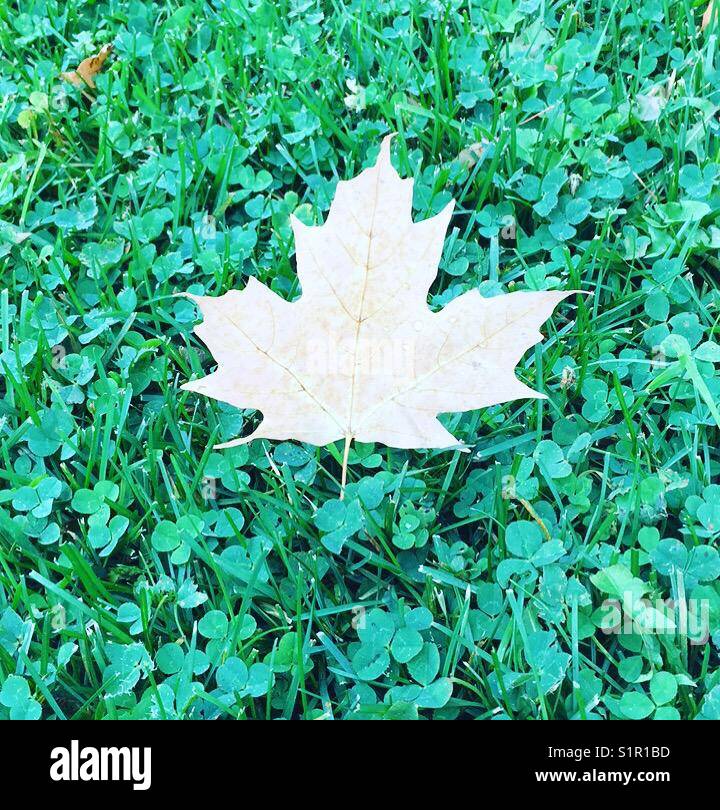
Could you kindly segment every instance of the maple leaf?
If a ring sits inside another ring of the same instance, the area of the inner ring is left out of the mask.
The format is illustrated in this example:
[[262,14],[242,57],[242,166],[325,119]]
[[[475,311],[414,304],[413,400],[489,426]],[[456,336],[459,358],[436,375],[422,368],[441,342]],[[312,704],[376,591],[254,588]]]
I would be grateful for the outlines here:
[[427,294],[435,277],[454,203],[429,219],[414,223],[411,214],[413,180],[400,178],[390,163],[390,137],[383,141],[377,162],[352,180],[339,182],[326,223],[312,228],[292,217],[301,298],[288,303],[251,276],[244,290],[232,290],[219,297],[186,295],[197,303],[205,320],[193,330],[209,348],[218,364],[216,372],[181,387],[240,407],[260,410],[265,418],[251,435],[218,445],[225,448],[258,438],[293,439],[321,446],[345,438],[345,470],[349,441],[378,442],[398,448],[452,448],[460,443],[437,419],[438,413],[471,410],[523,397],[545,398],[515,377],[514,368],[526,350],[543,338],[538,329],[559,302],[574,291],[516,292],[485,299],[475,290],[460,295],[437,313],[429,310]]
[[113,49],[112,44],[105,44],[97,54],[83,60],[79,65],[76,70],[60,73],[61,77],[75,86],[80,88],[87,87],[94,89],[96,86],[93,78],[100,72],[105,61]]

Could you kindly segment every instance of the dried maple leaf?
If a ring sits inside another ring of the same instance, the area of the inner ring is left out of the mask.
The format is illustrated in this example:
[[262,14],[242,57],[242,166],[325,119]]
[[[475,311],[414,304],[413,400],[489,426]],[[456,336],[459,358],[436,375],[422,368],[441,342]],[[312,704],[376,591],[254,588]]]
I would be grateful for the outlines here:
[[251,277],[245,288],[214,297],[187,295],[198,304],[205,321],[194,329],[219,364],[215,373],[181,387],[237,406],[261,410],[265,418],[253,434],[217,446],[227,447],[257,438],[292,439],[322,446],[344,437],[347,456],[350,441],[377,442],[400,448],[449,448],[460,444],[437,420],[437,413],[471,410],[523,397],[544,397],[517,379],[513,369],[527,349],[542,339],[538,329],[568,292],[516,292],[485,299],[475,290],[462,294],[436,313],[427,306],[427,294],[435,276],[454,202],[434,217],[414,223],[411,216],[412,179],[401,179],[390,164],[390,138],[384,139],[376,165],[349,181],[340,181],[325,225],[311,228],[292,218],[302,296],[291,304]]
[[84,87],[95,88],[94,78],[100,71],[105,61],[113,49],[112,44],[105,44],[96,55],[87,58],[82,61],[75,71],[66,72],[60,73],[61,77],[75,86],[80,88]]

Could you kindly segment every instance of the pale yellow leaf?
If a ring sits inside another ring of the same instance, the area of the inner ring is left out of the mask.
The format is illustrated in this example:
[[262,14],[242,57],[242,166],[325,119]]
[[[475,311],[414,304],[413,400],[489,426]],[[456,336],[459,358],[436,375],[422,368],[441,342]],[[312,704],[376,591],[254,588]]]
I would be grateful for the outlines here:
[[518,380],[513,370],[525,351],[543,338],[537,329],[570,292],[516,292],[485,299],[475,290],[459,296],[438,313],[429,310],[427,294],[436,274],[454,202],[432,218],[413,223],[411,213],[413,180],[400,178],[390,162],[390,138],[384,140],[377,163],[350,181],[340,181],[325,225],[310,228],[293,217],[298,273],[302,296],[288,303],[252,277],[243,290],[232,290],[220,297],[188,296],[198,303],[205,321],[194,329],[219,363],[216,372],[182,387],[242,408],[258,409],[265,417],[253,434],[220,446],[229,446],[257,438],[292,439],[321,446],[339,439],[381,443],[398,448],[456,448],[459,441],[438,422],[438,413],[471,410],[519,398],[544,396]]

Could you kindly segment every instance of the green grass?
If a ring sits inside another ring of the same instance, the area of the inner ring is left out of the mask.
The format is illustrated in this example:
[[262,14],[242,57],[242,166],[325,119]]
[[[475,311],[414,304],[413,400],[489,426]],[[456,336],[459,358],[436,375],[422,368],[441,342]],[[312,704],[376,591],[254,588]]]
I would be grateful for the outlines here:
[[[720,164],[717,20],[699,30],[705,6],[686,2],[387,2],[52,2],[25,1],[1,10],[0,123],[0,718],[317,718],[321,717],[532,718],[720,717],[720,646],[719,327]],[[289,214],[317,223],[327,215],[335,184],[373,161],[382,136],[392,130],[397,170],[415,178],[415,219],[431,216],[453,197],[458,201],[429,303],[436,309],[470,288],[489,296],[517,289],[583,289],[593,295],[560,307],[544,328],[546,339],[520,362],[519,376],[549,396],[442,418],[474,452],[409,452],[362,444],[351,448],[346,498],[338,501],[343,448],[266,442],[214,453],[212,445],[249,431],[258,417],[179,390],[182,382],[212,370],[212,358],[190,332],[198,313],[177,291],[219,295],[254,276],[288,300],[299,295]],[[116,45],[94,93],[83,93],[58,77],[109,41]],[[604,633],[604,600],[626,597],[627,633]],[[707,639],[676,622],[685,605],[707,611]],[[668,632],[656,600],[672,600],[676,630]]]

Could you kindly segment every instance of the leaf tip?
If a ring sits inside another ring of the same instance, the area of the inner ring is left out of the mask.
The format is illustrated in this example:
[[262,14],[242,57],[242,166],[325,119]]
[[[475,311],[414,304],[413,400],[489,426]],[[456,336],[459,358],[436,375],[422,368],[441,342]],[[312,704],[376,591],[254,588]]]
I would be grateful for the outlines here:
[[397,133],[396,132],[392,132],[385,135],[381,143],[381,151],[385,150],[385,151],[389,152],[391,146],[392,140],[396,137]]
[[212,446],[214,450],[228,449],[230,448],[248,443],[252,437],[252,436],[248,437],[242,437],[238,438],[225,442],[219,443]]
[[391,155],[391,144],[397,133],[393,132],[386,135],[383,139],[380,146],[380,150],[376,164],[377,167],[386,166],[392,168]]

